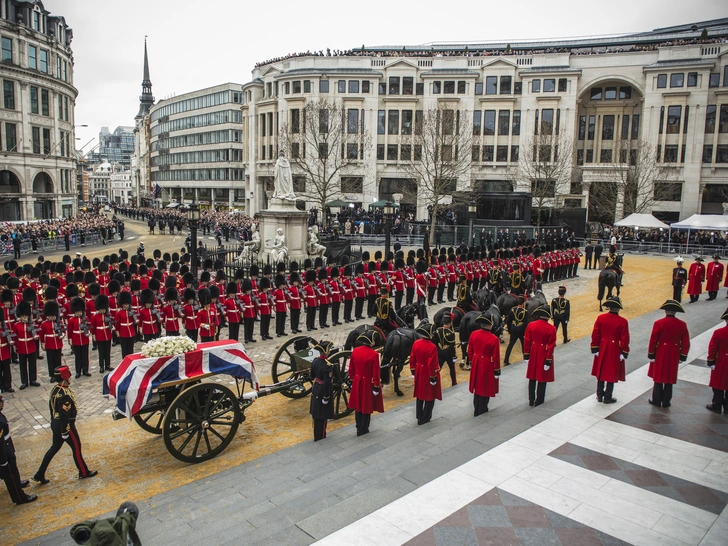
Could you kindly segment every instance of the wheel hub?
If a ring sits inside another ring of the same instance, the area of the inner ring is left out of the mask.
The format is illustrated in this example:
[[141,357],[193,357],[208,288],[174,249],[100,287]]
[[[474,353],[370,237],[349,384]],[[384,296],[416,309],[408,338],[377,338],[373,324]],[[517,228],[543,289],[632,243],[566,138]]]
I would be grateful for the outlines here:
[[202,428],[205,429],[209,429],[210,425],[208,421],[207,420],[203,420],[201,424]]

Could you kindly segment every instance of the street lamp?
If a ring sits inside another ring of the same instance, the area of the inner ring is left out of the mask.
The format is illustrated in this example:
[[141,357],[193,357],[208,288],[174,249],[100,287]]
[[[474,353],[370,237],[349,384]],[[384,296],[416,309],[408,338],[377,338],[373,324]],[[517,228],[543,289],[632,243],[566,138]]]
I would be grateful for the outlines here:
[[469,229],[468,246],[472,246],[473,236],[473,225],[475,216],[477,212],[477,202],[474,197],[469,203],[468,206],[469,225]]
[[394,205],[391,201],[386,201],[384,205],[383,210],[385,221],[385,260],[388,255],[390,251],[391,237],[391,223],[392,217],[394,213]]
[[195,289],[197,286],[198,273],[197,268],[197,231],[200,218],[200,210],[198,205],[193,202],[189,207],[187,211],[187,216],[191,237],[191,269],[194,281]]

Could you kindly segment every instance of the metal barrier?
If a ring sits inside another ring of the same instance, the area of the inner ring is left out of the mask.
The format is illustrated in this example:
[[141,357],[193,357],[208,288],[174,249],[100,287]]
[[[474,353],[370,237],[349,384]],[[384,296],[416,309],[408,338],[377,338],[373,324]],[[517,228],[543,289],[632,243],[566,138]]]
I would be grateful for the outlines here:
[[[57,237],[52,239],[42,239],[38,241],[35,253],[39,254],[47,252],[55,252],[61,250],[65,250],[65,241],[63,237]],[[84,239],[84,246],[89,246],[102,244],[101,235],[99,232],[87,233]],[[21,243],[20,250],[21,256],[34,253],[30,240],[25,240]],[[75,234],[70,237],[70,247],[77,247],[81,245],[81,237]],[[105,244],[109,244],[120,239],[117,233],[105,240]],[[6,252],[4,249],[2,255],[12,257],[14,253],[12,247],[8,247]]]

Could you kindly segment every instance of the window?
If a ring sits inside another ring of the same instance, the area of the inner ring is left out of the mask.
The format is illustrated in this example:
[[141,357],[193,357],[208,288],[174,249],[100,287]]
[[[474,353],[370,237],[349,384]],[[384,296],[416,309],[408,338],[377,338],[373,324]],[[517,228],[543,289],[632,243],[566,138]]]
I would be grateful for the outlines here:
[[586,116],[580,116],[579,120],[578,139],[579,140],[584,140],[584,139],[586,135]]
[[543,91],[546,92],[555,92],[555,79],[544,79],[543,82]]
[[303,85],[303,92],[306,93],[311,93],[311,81],[309,80],[304,80]]
[[327,80],[319,80],[319,93],[328,93],[329,91],[329,81]]
[[551,135],[553,133],[554,109],[543,109],[541,112],[542,121],[541,119],[541,134]]
[[361,92],[364,94],[369,94],[370,92],[370,81],[366,80],[362,81],[361,88]]
[[455,81],[445,81],[443,86],[443,90],[444,94],[454,94],[455,92]]
[[586,152],[586,163],[589,164],[593,163],[593,150],[591,149],[587,149]]
[[359,109],[347,109],[347,134],[357,134],[359,127]]
[[474,162],[480,162],[480,146],[478,145],[473,145],[471,148],[471,160]]
[[716,113],[717,109],[716,105],[708,105],[706,108],[705,134],[713,134],[715,131],[716,117]]
[[532,87],[531,91],[532,93],[536,93],[540,92],[541,88],[541,80],[539,79],[536,79],[532,80]]
[[363,177],[341,177],[341,189],[342,193],[363,193]]
[[483,162],[492,162],[494,159],[494,146],[490,145],[485,145],[487,146],[483,146]]
[[400,93],[400,78],[398,77],[390,77],[389,80],[389,94],[392,95],[399,95]]
[[539,109],[535,110],[535,114],[534,133],[536,135],[538,135],[539,131]]
[[591,88],[590,95],[590,100],[602,100],[602,88],[600,87],[593,87],[595,88]]
[[38,114],[39,112],[39,97],[38,88],[34,86],[30,86],[30,95],[31,113]]
[[634,114],[632,118],[632,133],[631,138],[634,140],[639,138],[640,124],[640,115],[638,114]]
[[291,143],[291,155],[293,159],[297,159],[301,157],[300,152],[300,143],[296,142],[292,142],[294,143]]
[[416,95],[420,95],[420,96],[424,95],[424,83],[422,82],[417,82],[415,88]]
[[669,106],[667,113],[667,134],[676,134],[679,132],[682,109],[682,106]]
[[666,145],[664,153],[664,163],[678,163],[678,145]]
[[711,73],[709,76],[709,88],[715,88],[719,87],[720,83],[720,74],[718,73]]
[[295,193],[301,194],[306,192],[306,180],[305,176],[292,176],[293,189]]
[[631,94],[632,88],[629,86],[625,87],[620,87],[619,90],[619,99],[622,100],[626,100],[631,99]]
[[301,92],[301,81],[293,81],[292,84],[293,93],[296,94],[300,94]]
[[510,110],[499,110],[498,130],[498,134],[505,136],[509,135],[510,123]]
[[440,81],[433,81],[433,94],[441,94],[441,88],[442,82]]
[[577,166],[582,166],[584,163],[584,150],[582,149],[578,149],[577,152],[576,162]]
[[41,89],[41,114],[45,116],[50,116],[49,109],[49,92],[45,89]]
[[414,91],[414,77],[402,77],[402,95],[413,95]]
[[696,87],[697,85],[698,80],[698,76],[697,72],[690,72],[692,73],[688,73],[687,83],[687,87]]
[[37,48],[34,46],[28,46],[28,65],[30,69],[37,70]]
[[420,135],[422,134],[423,124],[423,111],[419,110],[415,112],[415,135]]
[[402,116],[401,135],[412,135],[413,114],[413,110],[402,110]]
[[674,73],[670,75],[670,88],[680,88],[684,86],[684,73]]
[[387,145],[387,160],[390,161],[396,161],[398,158],[398,146],[395,144],[391,144]]
[[40,71],[47,74],[48,72],[48,51],[41,49],[39,53],[40,53],[39,62],[39,67]]
[[422,144],[418,144],[414,146],[413,151],[413,160],[416,161],[421,161],[422,159]]
[[385,156],[385,148],[384,144],[378,144],[377,147],[377,160],[382,161],[384,160]]
[[716,151],[716,158],[715,163],[728,163],[728,145],[718,145]]
[[628,115],[624,115],[622,119],[622,124],[621,139],[626,140],[630,139],[629,138],[629,128],[630,116]]
[[300,109],[291,109],[291,133],[296,134],[300,133]]
[[605,87],[605,91],[604,96],[605,100],[616,100],[617,98],[617,88],[615,87]]
[[508,160],[508,146],[503,146],[499,145],[496,149],[496,162],[507,162]]
[[723,79],[723,85],[724,87],[728,87],[728,66],[727,64],[724,68]]
[[412,158],[412,146],[408,144],[402,144],[400,147],[400,159],[404,161],[410,161]]
[[378,94],[381,95],[386,95],[386,81],[384,82],[379,82],[378,85]]
[[685,107],[685,115],[683,123],[683,134],[687,134],[688,127],[689,121],[689,107],[687,104]]
[[319,134],[327,134],[329,131],[329,109],[319,109]]
[[665,74],[659,74],[657,77],[657,87],[658,89],[667,87],[667,75]]
[[388,110],[388,135],[397,135],[399,132],[399,110]]
[[339,80],[337,83],[337,89],[338,93],[346,93],[346,80]]
[[37,31],[41,30],[40,12],[34,10],[32,13],[32,28]]
[[664,125],[665,106],[662,106],[660,112],[658,133],[661,134],[663,133]]
[[719,133],[728,133],[728,104],[724,104],[720,106],[719,123]]
[[13,45],[12,38],[2,37],[2,62],[12,62],[13,58],[12,57],[12,43]]
[[454,110],[447,109],[442,111],[442,135],[452,135],[453,133],[455,115]]
[[290,82],[285,82],[284,85],[284,94],[286,95],[290,94]]
[[478,95],[483,95],[483,82],[476,82],[475,85],[475,90],[474,94],[477,96]]
[[11,123],[5,123],[5,137],[6,151],[16,151],[17,146],[16,125]]
[[482,115],[481,111],[477,110],[473,112],[473,135],[480,136],[482,131]]
[[64,101],[63,99],[64,105],[64,119],[65,121],[69,121],[69,100],[67,96],[64,96]]
[[3,106],[6,109],[14,110],[15,108],[14,81],[3,80],[3,95],[4,99]]
[[518,145],[514,145],[512,146],[511,147],[511,156],[510,161],[513,162],[518,162],[519,160],[519,147]]
[[40,140],[40,127],[32,127],[32,145],[33,153],[40,154],[41,147]]
[[512,82],[512,76],[501,76],[500,81],[500,94],[511,94]]
[[569,81],[565,78],[560,78],[558,81],[558,92],[567,92],[567,81]]
[[600,163],[611,163],[612,159],[612,150],[610,149],[602,149],[600,153]]
[[519,136],[520,134],[521,114],[521,110],[513,110],[513,119],[512,136]]
[[465,94],[466,92],[466,82],[464,81],[458,81],[457,84],[457,93],[460,94]]
[[594,140],[595,128],[595,117],[594,115],[590,115],[588,119],[588,127],[587,136],[588,140]]
[[517,95],[521,95],[522,93],[522,82],[514,82],[514,94]]
[[319,158],[323,159],[327,159],[329,154],[329,146],[327,142],[320,142],[318,146],[318,152]]
[[377,134],[385,134],[386,115],[386,111],[384,110],[379,110],[378,113]]
[[497,94],[498,80],[497,76],[487,76],[485,84],[485,95],[493,95]]
[[358,151],[359,147],[357,143],[346,143],[346,159],[351,160],[356,160],[358,157]]
[[614,131],[615,115],[603,115],[602,132],[602,140],[613,140],[614,135]]
[[359,93],[360,86],[360,82],[357,80],[350,80],[348,83],[348,92],[351,93]]
[[655,182],[654,187],[654,200],[677,202],[681,201],[682,195],[682,183]]
[[706,164],[712,163],[713,147],[712,145],[704,145],[703,150],[702,159],[702,163],[708,163]]
[[484,135],[489,136],[495,134],[495,118],[496,110],[486,110],[483,112],[484,124]]

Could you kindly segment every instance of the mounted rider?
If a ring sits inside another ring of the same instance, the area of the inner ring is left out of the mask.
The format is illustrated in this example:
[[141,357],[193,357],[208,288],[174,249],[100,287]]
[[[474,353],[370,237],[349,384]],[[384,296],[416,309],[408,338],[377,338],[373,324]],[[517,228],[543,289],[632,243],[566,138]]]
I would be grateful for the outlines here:
[[388,285],[383,285],[380,289],[380,294],[375,303],[375,325],[383,331],[385,338],[392,331],[398,327],[397,317],[389,297]]
[[611,245],[609,249],[609,253],[606,258],[605,269],[609,269],[614,271],[618,277],[619,286],[623,285],[621,281],[622,279],[623,271],[619,264],[620,258],[617,253],[617,249],[616,245]]
[[477,311],[477,307],[473,301],[472,296],[467,284],[467,279],[466,275],[462,274],[459,277],[459,283],[456,290],[457,298],[457,306],[463,310],[466,313],[470,311]]
[[517,262],[513,264],[513,272],[509,275],[510,287],[510,292],[518,296],[524,295],[525,291],[525,284],[524,280],[523,275],[520,268],[520,264]]

